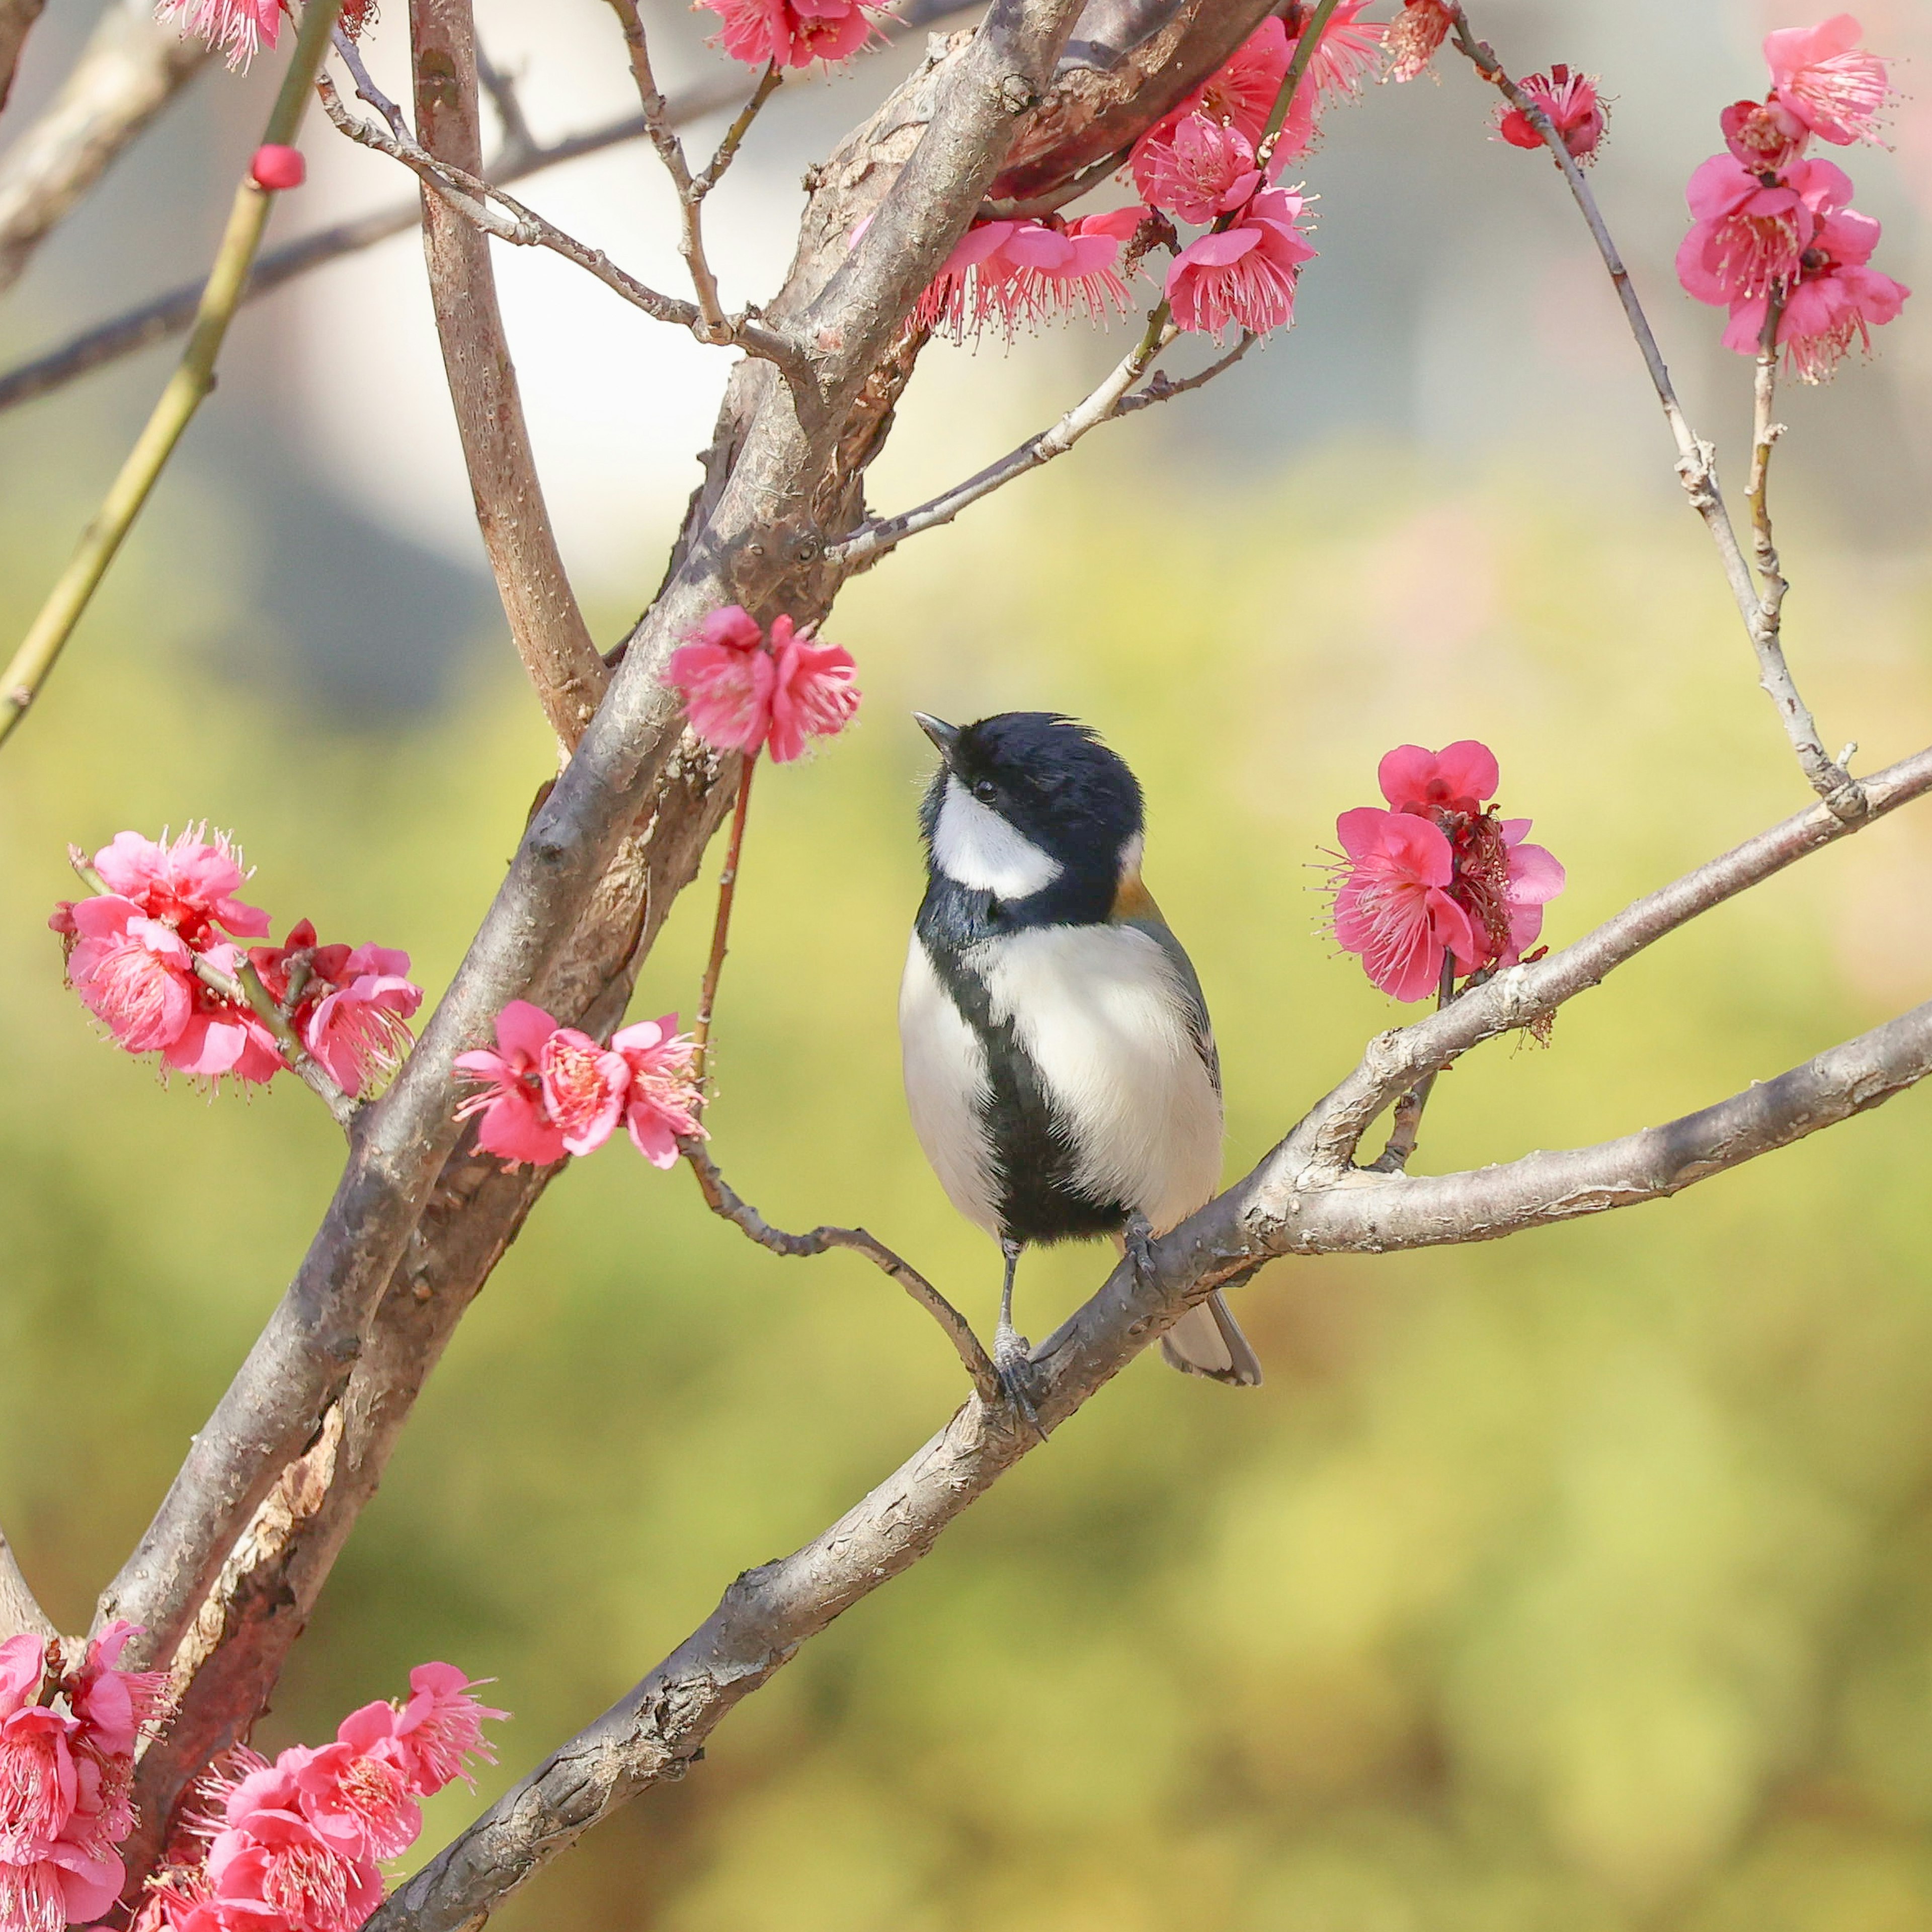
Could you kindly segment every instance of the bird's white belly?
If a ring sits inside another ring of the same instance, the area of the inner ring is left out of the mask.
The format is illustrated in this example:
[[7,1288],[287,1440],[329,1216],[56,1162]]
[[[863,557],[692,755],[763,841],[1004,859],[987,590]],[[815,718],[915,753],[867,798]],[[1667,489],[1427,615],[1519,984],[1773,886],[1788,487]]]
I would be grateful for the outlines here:
[[1211,1197],[1220,1181],[1222,1126],[1221,1102],[1193,1037],[1186,994],[1168,957],[1156,940],[1130,925],[1108,924],[1030,928],[975,947],[971,963],[984,976],[996,1022],[1011,1018],[1017,1042],[1035,1063],[1056,1114],[1077,1149],[1078,1183],[1095,1199],[1122,1201],[1145,1215],[1156,1232],[1166,1231]]
[[983,1046],[939,980],[916,933],[911,940],[901,988],[899,1014],[904,1086],[914,1130],[925,1154],[952,1204],[968,1220],[998,1236],[996,1183],[980,1112],[989,1094]]

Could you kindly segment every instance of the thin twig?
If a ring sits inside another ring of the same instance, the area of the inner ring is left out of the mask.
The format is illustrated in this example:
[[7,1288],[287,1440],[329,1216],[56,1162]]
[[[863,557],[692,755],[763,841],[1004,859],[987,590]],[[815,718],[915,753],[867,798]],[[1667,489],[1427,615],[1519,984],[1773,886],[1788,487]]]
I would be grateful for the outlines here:
[[355,41],[338,26],[332,34],[332,44],[355,81],[357,97],[380,114],[398,140],[412,142],[415,138],[401,106],[382,92],[370,76]]
[[487,179],[433,157],[412,141],[403,140],[350,112],[325,74],[315,82],[326,112],[335,128],[348,138],[399,161],[430,186],[452,209],[482,230],[514,246],[544,248],[584,269],[654,320],[688,329],[702,342],[734,347],[775,364],[794,388],[812,383],[811,363],[801,349],[782,332],[746,315],[721,320],[724,334],[716,334],[697,306],[652,290],[612,262],[607,255],[570,236]]
[[1262,338],[1252,332],[1244,332],[1235,346],[1198,371],[1184,378],[1172,378],[1163,370],[1156,370],[1144,387],[1124,398],[1114,413],[1123,416],[1202,387],[1240,361]]
[[965,1318],[922,1274],[864,1229],[821,1226],[804,1234],[791,1234],[773,1227],[730,1187],[700,1141],[692,1138],[680,1144],[710,1210],[736,1226],[752,1240],[775,1253],[791,1258],[810,1257],[835,1248],[850,1250],[869,1258],[931,1314],[951,1341],[983,1407],[994,1413],[1005,1413],[1010,1406],[994,1366]]
[[679,202],[680,217],[680,249],[696,297],[701,324],[693,328],[700,338],[719,345],[731,340],[730,328],[721,306],[716,278],[704,249],[701,222],[702,193],[697,189],[680,140],[668,122],[666,102],[655,80],[645,32],[635,0],[608,0],[619,21],[649,136],[670,176]]
[[1587,224],[1625,313],[1678,448],[1677,471],[1690,501],[1709,530],[1758,662],[1760,685],[1774,704],[1805,778],[1836,816],[1856,820],[1867,808],[1862,785],[1826,754],[1817,727],[1791,675],[1774,624],[1766,624],[1762,605],[1717,478],[1715,446],[1695,435],[1682,410],[1656,339],[1587,179],[1546,112],[1515,83],[1490,46],[1476,38],[1457,0],[1445,0],[1460,52],[1536,128],[1556,162]]
[[[0,742],[3,742],[34,701],[202,400],[213,387],[215,363],[266,223],[273,196],[248,177],[237,188],[229,222],[202,299],[197,320],[184,357],[70,561],[0,679]],[[264,143],[289,145],[294,140],[342,0],[311,0],[264,134]]]
[[1788,589],[1775,544],[1768,500],[1768,472],[1774,446],[1785,431],[1774,419],[1778,371],[1778,334],[1786,305],[1783,290],[1778,288],[1770,294],[1755,368],[1753,456],[1748,490],[1748,502],[1753,528],[1754,556],[1760,587],[1760,622],[1772,638],[1780,636],[1782,604]]
[[[1370,1171],[1384,1173],[1406,1173],[1408,1162],[1417,1150],[1422,1118],[1442,1069],[1432,1068],[1396,1102],[1391,1130],[1382,1154],[1368,1166]],[[1456,960],[1454,953],[1445,953],[1437,994],[1436,1010],[1440,1012],[1455,997]]]
[[710,164],[692,179],[690,192],[694,200],[700,200],[713,190],[731,164],[749,128],[764,106],[783,82],[784,73],[775,61],[768,64],[753,93],[728,129]]
[[698,1094],[697,1110],[702,1111],[709,1059],[709,1046],[718,983],[728,945],[728,936],[757,754],[754,752],[742,757],[724,865],[721,875],[711,946],[702,981],[693,1031],[693,1067]]

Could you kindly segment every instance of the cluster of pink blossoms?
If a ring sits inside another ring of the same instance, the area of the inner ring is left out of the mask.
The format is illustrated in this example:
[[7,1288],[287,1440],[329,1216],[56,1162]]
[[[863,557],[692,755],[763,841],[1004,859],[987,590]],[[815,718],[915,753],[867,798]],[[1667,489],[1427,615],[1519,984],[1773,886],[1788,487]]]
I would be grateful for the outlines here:
[[129,1834],[136,1818],[130,1798],[135,1748],[141,1734],[162,1716],[166,1700],[166,1673],[124,1672],[115,1666],[135,1627],[118,1621],[89,1643],[79,1670],[65,1672],[59,1645],[27,1634],[0,1642],[0,1925],[10,1932],[51,1932],[95,1921],[112,1905],[125,1880],[117,1846]]
[[677,1034],[676,1013],[620,1030],[606,1046],[578,1029],[566,1027],[532,1003],[517,999],[504,1006],[495,1022],[496,1047],[458,1054],[455,1064],[483,1088],[460,1106],[458,1119],[480,1117],[476,1144],[512,1168],[526,1163],[538,1166],[596,1151],[622,1121],[638,1151],[656,1166],[667,1169],[677,1160],[679,1138],[702,1135],[692,1040]]
[[232,1753],[227,1766],[202,1787],[209,1810],[198,1826],[206,1851],[193,1863],[171,1864],[152,1880],[133,1932],[356,1932],[385,1897],[380,1863],[406,1851],[422,1831],[421,1800],[467,1774],[470,1758],[495,1762],[482,1737],[481,1721],[507,1714],[480,1704],[464,1672],[445,1663],[427,1663],[410,1672],[411,1696],[404,1703],[372,1702],[344,1720],[334,1742],[320,1748],[290,1747],[270,1763],[246,1749]]
[[1335,868],[1334,931],[1344,950],[1360,956],[1370,982],[1400,1000],[1421,1000],[1456,977],[1516,963],[1540,933],[1544,905],[1564,889],[1564,869],[1546,849],[1524,842],[1532,820],[1498,819],[1485,805],[1500,786],[1496,758],[1482,742],[1466,740],[1434,754],[1414,745],[1397,747],[1382,760],[1377,777],[1389,809],[1365,806],[1341,814],[1336,826],[1346,857]]
[[408,980],[409,955],[382,946],[320,946],[308,922],[297,925],[282,946],[243,948],[235,941],[268,935],[268,915],[236,897],[248,878],[227,836],[196,826],[168,843],[124,830],[94,856],[90,871],[106,890],[87,899],[59,902],[48,923],[63,937],[70,984],[122,1047],[135,1054],[158,1052],[166,1066],[193,1076],[264,1084],[289,1066],[273,1034],[242,996],[238,976],[245,968],[258,974],[309,1053],[352,1098],[394,1070],[411,1044],[406,1021],[420,1004],[422,991]]
[[[1593,79],[1556,62],[1547,73],[1528,75],[1519,83],[1520,91],[1548,117],[1571,157],[1586,165],[1594,158],[1606,130],[1608,112]],[[1510,145],[1532,151],[1544,146],[1543,135],[1527,112],[1505,102],[1497,110],[1496,127],[1499,138]]]
[[1720,120],[1728,152],[1708,158],[1692,175],[1687,195],[1694,220],[1676,258],[1680,282],[1695,299],[1729,310],[1724,345],[1743,355],[1758,353],[1773,302],[1780,308],[1775,340],[1791,370],[1807,382],[1827,378],[1856,342],[1868,348],[1870,328],[1895,319],[1910,291],[1869,264],[1882,232],[1880,222],[1850,208],[1852,182],[1836,164],[1805,154],[1812,137],[1840,146],[1874,140],[1889,92],[1884,60],[1862,50],[1858,22],[1841,14],[1814,28],[1774,32],[1764,43],[1773,85],[1762,101],[1740,100],[1724,110]]
[[729,56],[751,66],[802,68],[817,60],[837,65],[858,52],[877,32],[873,17],[885,10],[879,0],[698,0],[722,22],[718,38]]
[[[157,0],[156,17],[162,22],[178,23],[182,34],[197,36],[212,47],[225,50],[231,70],[245,67],[263,45],[272,49],[277,45],[285,0]],[[344,0],[337,23],[350,39],[356,39],[375,19],[377,0]]]
[[800,634],[788,616],[775,617],[768,636],[742,608],[734,604],[716,610],[668,662],[663,681],[683,696],[692,730],[713,748],[754,755],[766,750],[775,763],[790,763],[801,756],[808,736],[836,736],[856,715],[861,698],[853,658],[847,650]]
[[1178,327],[1220,338],[1232,326],[1262,334],[1292,322],[1298,270],[1316,252],[1299,228],[1305,197],[1271,185],[1283,167],[1312,146],[1322,106],[1354,88],[1378,61],[1383,29],[1360,20],[1370,0],[1342,0],[1329,18],[1263,171],[1258,157],[1268,118],[1296,50],[1297,38],[1280,17],[1268,18],[1218,71],[1143,134],[1128,164],[1139,203],[1066,222],[1058,218],[994,219],[976,223],[957,244],[915,310],[914,324],[963,340],[994,326],[1010,340],[1020,327],[1075,314],[1096,320],[1130,306],[1125,278],[1156,240],[1174,238],[1168,218],[1211,230],[1178,249],[1164,290]]

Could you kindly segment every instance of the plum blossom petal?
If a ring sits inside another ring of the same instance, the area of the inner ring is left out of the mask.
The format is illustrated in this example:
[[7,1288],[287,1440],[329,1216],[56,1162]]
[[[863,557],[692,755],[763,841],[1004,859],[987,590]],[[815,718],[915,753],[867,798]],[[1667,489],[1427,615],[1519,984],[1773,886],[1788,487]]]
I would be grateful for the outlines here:
[[700,0],[701,4],[720,17],[719,40],[730,56],[751,66],[802,68],[818,60],[836,66],[860,50],[878,32],[872,17],[884,10],[871,0]]
[[101,896],[74,903],[71,916],[79,937],[68,962],[70,980],[84,1005],[106,1024],[116,1040],[129,1052],[140,1053],[172,1046],[181,1037],[195,1011],[196,991],[192,952],[172,927],[143,916],[134,901],[117,896]]
[[1182,116],[1165,140],[1137,143],[1133,156],[1136,188],[1149,205],[1166,210],[1186,222],[1205,224],[1249,201],[1261,184],[1252,145],[1240,130],[1196,110]]
[[1810,136],[1810,128],[1774,98],[1762,103],[1742,100],[1724,110],[1719,119],[1730,153],[1754,174],[1780,173],[1801,156]]
[[477,1049],[456,1055],[454,1065],[472,1079],[486,1083],[483,1090],[464,1100],[455,1111],[459,1120],[480,1115],[476,1144],[514,1168],[525,1163],[544,1166],[562,1158],[566,1150],[562,1132],[550,1118],[544,1101],[538,1062],[544,1044],[558,1027],[552,1016],[527,1000],[508,1002],[496,1021],[496,1049]]
[[774,618],[768,639],[748,614],[735,604],[711,614],[698,636],[671,654],[664,682],[682,692],[692,729],[715,748],[753,754],[768,747],[774,762],[788,762],[801,755],[807,736],[836,735],[855,715],[860,700],[853,658],[843,648],[802,637],[785,614]]
[[93,868],[110,891],[136,902],[143,914],[173,927],[190,945],[200,943],[210,922],[220,925],[236,938],[264,937],[269,930],[266,914],[233,897],[248,878],[226,835],[218,832],[210,839],[204,826],[191,826],[170,843],[152,841],[133,831],[123,831],[94,856]]
[[1298,270],[1316,252],[1296,224],[1305,205],[1303,196],[1280,190],[1258,194],[1230,226],[1198,237],[1181,250],[1168,271],[1165,290],[1178,326],[1222,338],[1232,326],[1259,334],[1292,322]]
[[601,1046],[593,1038],[574,1028],[560,1027],[544,1042],[538,1060],[543,1100],[550,1116],[562,1134],[566,1151],[579,1156],[594,1151],[609,1138],[622,1115],[631,1078],[629,1065],[620,1052]]
[[342,964],[340,980],[308,1013],[301,1027],[304,1046],[349,1096],[358,1097],[372,1084],[394,1072],[414,1042],[406,1022],[420,1006],[423,990],[408,980],[409,956],[405,952],[371,945],[355,950]]
[[1412,80],[1425,70],[1449,32],[1452,21],[1441,0],[1405,0],[1403,10],[1385,28],[1384,44],[1390,58],[1389,79],[1400,84]]
[[776,667],[768,750],[774,763],[791,762],[802,754],[807,737],[837,735],[856,713],[862,696],[855,681],[856,665],[850,653],[840,646],[820,644],[796,635],[790,618],[781,614],[773,620],[770,643]]
[[470,1782],[470,1759],[494,1764],[496,1757],[482,1735],[482,1721],[506,1718],[507,1712],[482,1704],[473,1694],[482,1685],[447,1663],[432,1662],[416,1666],[410,1673],[411,1696],[397,1717],[393,1734],[400,1760],[411,1779],[411,1789],[422,1796],[432,1795],[458,1778]]
[[1496,792],[1500,782],[1499,766],[1492,751],[1479,740],[1457,741],[1434,754],[1413,744],[1399,746],[1383,758],[1378,769],[1378,782],[1389,806],[1395,809],[1446,809],[1473,812]]
[[1478,950],[1468,916],[1446,891],[1454,872],[1449,840],[1436,825],[1420,817],[1365,806],[1341,814],[1336,830],[1348,857],[1336,889],[1334,929],[1344,949],[1360,955],[1370,982],[1401,1000],[1421,999],[1439,986],[1446,955],[1466,960]]
[[1885,59],[1861,48],[1862,30],[1855,16],[1841,13],[1814,28],[1780,30],[1768,34],[1763,46],[1777,101],[1819,137],[1836,146],[1879,140],[1879,120],[1890,93]]
[[[1528,75],[1520,84],[1522,92],[1548,116],[1570,156],[1586,164],[1594,158],[1605,131],[1608,113],[1594,80],[1558,62],[1547,73]],[[1544,146],[1544,136],[1526,112],[1506,103],[1498,108],[1496,123],[1498,136],[1504,142],[1522,148],[1534,149]]]
[[212,48],[225,50],[231,70],[245,68],[263,44],[272,49],[277,44],[281,15],[281,0],[160,0],[155,17],[162,22],[178,22],[183,37],[192,34],[205,40]]
[[611,1048],[623,1055],[631,1070],[632,1082],[625,1114],[626,1125],[638,1151],[656,1166],[666,1169],[676,1162],[680,1138],[705,1136],[698,1112],[700,1099],[694,1071],[694,1044],[689,1036],[677,1034],[677,1015],[674,1012],[621,1030],[612,1038]]

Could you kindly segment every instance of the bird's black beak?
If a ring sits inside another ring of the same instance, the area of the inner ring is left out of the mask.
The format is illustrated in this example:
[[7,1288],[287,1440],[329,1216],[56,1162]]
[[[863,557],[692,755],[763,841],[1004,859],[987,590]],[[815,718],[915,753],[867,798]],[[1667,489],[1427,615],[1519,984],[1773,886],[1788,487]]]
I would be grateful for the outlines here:
[[912,715],[915,721],[949,765],[960,735],[960,728],[928,715],[915,712]]

